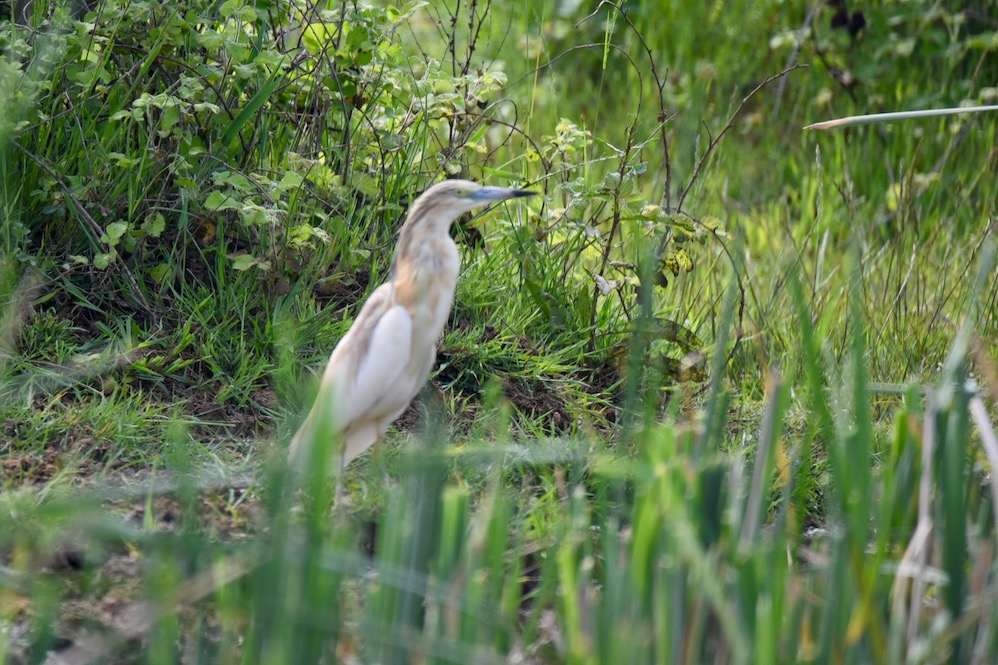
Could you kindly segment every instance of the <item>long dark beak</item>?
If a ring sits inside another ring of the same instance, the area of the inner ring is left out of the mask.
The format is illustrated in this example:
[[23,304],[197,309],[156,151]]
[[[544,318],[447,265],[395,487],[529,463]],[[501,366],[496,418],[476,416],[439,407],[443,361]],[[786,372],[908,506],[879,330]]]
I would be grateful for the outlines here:
[[502,200],[510,198],[523,197],[536,195],[537,192],[527,190],[497,187],[482,187],[472,195],[474,199],[485,202]]

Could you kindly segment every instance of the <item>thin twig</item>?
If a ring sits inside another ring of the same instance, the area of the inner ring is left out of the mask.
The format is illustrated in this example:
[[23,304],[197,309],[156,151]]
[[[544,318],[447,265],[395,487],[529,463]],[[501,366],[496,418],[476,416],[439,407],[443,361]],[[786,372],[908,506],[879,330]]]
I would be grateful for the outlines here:
[[602,0],[593,12],[576,23],[576,28],[596,15],[605,4],[616,9],[638,40],[648,59],[649,69],[654,79],[655,83],[659,111],[657,117],[658,125],[663,151],[663,164],[665,171],[665,178],[662,197],[663,208],[668,212],[672,212],[671,201],[672,197],[671,186],[672,175],[670,145],[666,126],[676,114],[669,115],[665,101],[665,92],[666,82],[665,78],[659,74],[656,64],[656,56],[640,31],[630,18],[628,12],[619,5],[607,0]]
[[781,78],[795,70],[808,67],[803,64],[796,64],[768,77],[744,97],[739,105],[728,119],[726,124],[718,134],[711,139],[705,151],[698,161],[691,177],[681,194],[675,211],[680,212],[687,197],[710,156],[728,131],[733,127],[735,120],[749,101],[760,91],[772,82]]

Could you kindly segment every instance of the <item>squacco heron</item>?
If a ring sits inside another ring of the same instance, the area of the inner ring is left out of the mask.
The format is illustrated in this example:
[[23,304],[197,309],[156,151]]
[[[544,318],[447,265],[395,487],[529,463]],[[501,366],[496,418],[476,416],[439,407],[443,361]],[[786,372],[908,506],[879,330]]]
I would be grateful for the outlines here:
[[414,201],[400,233],[388,281],[377,288],[369,297],[351,327],[335,348],[325,369],[315,403],[291,442],[290,459],[293,466],[302,471],[315,461],[315,448],[324,442],[337,459],[340,475],[344,466],[373,445],[408,406],[428,378],[436,355],[436,344],[450,312],[459,269],[458,248],[448,233],[452,222],[465,212],[493,202],[536,194],[526,190],[481,186],[468,180],[448,180],[432,186]]

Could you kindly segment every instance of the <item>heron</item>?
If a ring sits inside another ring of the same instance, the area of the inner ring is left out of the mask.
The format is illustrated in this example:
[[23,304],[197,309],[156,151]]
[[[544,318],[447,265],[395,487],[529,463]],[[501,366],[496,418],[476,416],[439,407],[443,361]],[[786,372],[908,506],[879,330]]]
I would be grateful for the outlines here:
[[371,293],[354,322],[333,351],[324,372],[313,407],[292,439],[289,452],[291,465],[301,472],[317,461],[319,444],[338,458],[337,499],[340,494],[343,468],[379,440],[412,401],[428,378],[436,356],[436,345],[451,310],[460,264],[457,246],[449,234],[450,225],[462,214],[494,202],[537,194],[528,190],[485,186],[466,180],[446,180],[430,187],[413,202],[399,235],[388,280]]

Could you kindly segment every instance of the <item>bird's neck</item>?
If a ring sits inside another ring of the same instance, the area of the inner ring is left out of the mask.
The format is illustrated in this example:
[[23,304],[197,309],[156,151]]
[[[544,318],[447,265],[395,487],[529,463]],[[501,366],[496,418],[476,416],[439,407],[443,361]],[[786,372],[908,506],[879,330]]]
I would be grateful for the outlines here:
[[395,273],[393,277],[395,304],[401,305],[411,312],[415,326],[424,327],[425,332],[435,341],[442,331],[454,297],[454,288],[460,263],[456,246],[448,235],[432,234],[410,239],[404,246],[400,245],[400,251],[396,258]]
[[397,283],[407,283],[421,290],[429,286],[431,282],[452,281],[456,279],[459,266],[459,259],[456,245],[448,235],[438,234],[420,234],[420,237],[410,238],[405,242],[400,242],[395,261],[393,277]]

